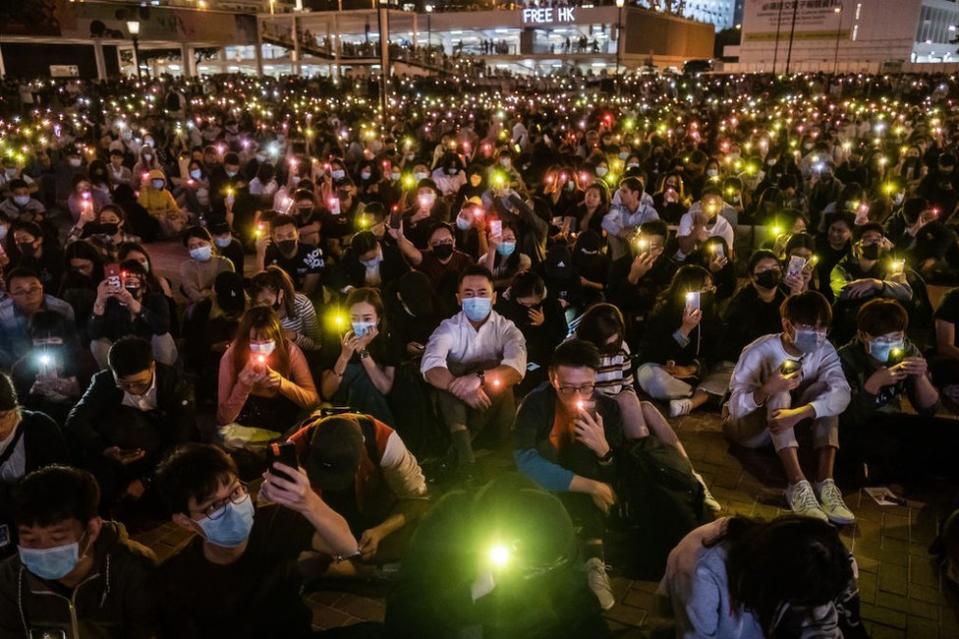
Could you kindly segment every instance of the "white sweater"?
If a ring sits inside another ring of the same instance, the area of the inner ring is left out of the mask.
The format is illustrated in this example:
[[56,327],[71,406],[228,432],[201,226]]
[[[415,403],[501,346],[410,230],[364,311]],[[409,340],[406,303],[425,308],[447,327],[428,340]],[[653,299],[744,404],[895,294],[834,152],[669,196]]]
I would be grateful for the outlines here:
[[[781,341],[781,334],[773,334],[759,338],[744,348],[733,372],[730,384],[730,395],[728,406],[730,417],[739,419],[760,408],[754,401],[753,393],[773,374],[778,370],[785,359],[799,359],[786,352]],[[817,417],[835,416],[841,414],[850,402],[850,388],[842,369],[839,357],[833,345],[827,341],[815,352],[803,355],[801,359],[801,389],[817,382],[823,382],[828,390],[810,402],[814,409]]]

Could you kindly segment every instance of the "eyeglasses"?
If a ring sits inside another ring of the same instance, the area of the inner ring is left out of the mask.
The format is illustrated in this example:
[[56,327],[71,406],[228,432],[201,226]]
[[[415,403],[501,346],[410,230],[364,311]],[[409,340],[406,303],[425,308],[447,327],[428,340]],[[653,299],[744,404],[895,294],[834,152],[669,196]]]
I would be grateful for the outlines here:
[[42,292],[43,290],[42,286],[36,286],[23,289],[13,290],[10,293],[11,296],[18,297],[30,296]]
[[561,396],[567,397],[571,397],[577,394],[586,395],[591,395],[594,391],[595,387],[595,383],[586,383],[578,386],[564,385],[559,386],[557,390]]
[[249,491],[245,482],[239,481],[227,497],[216,501],[200,511],[208,520],[219,520],[225,513],[229,503],[238,504],[249,496]]
[[116,380],[116,388],[129,392],[140,391],[146,392],[152,384],[152,378],[148,381],[141,381],[123,382],[119,380]]

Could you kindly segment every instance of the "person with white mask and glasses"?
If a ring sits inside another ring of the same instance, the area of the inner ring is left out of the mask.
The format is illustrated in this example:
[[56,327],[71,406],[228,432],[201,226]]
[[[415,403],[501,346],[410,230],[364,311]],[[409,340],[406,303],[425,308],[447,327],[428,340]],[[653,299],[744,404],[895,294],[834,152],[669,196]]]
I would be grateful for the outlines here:
[[[833,469],[839,444],[838,418],[850,403],[850,389],[835,348],[826,338],[832,315],[830,305],[819,292],[809,291],[787,298],[781,306],[782,332],[758,338],[744,349],[733,372],[729,388],[730,396],[723,409],[725,437],[746,448],[758,448],[772,443],[782,463],[788,482],[785,496],[789,506],[795,513],[842,525],[854,523],[855,517],[846,506],[833,478]],[[815,487],[808,481],[800,467],[796,431],[801,426],[811,426],[813,443],[817,456],[817,471]]]

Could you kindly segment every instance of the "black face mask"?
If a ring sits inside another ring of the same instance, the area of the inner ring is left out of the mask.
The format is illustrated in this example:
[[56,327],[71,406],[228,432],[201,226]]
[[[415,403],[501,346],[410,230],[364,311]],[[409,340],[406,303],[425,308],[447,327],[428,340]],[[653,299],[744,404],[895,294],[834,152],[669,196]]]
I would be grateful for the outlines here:
[[878,260],[880,253],[880,244],[861,245],[861,254],[864,259],[873,260]]
[[782,282],[782,273],[777,270],[773,269],[771,270],[767,270],[755,275],[754,279],[757,286],[769,290],[776,288]]
[[119,229],[119,225],[116,223],[102,223],[94,230],[94,234],[108,235],[112,236],[118,233]]
[[21,254],[25,257],[35,257],[36,250],[32,242],[24,242],[22,243],[17,243],[17,247]]
[[135,298],[137,298],[139,294],[140,290],[140,286],[125,286],[126,290]]
[[282,240],[277,242],[277,245],[280,251],[285,254],[291,254],[296,250],[297,246],[297,240]]
[[446,259],[450,257],[453,253],[453,244],[440,244],[433,246],[432,250],[435,256],[439,259]]

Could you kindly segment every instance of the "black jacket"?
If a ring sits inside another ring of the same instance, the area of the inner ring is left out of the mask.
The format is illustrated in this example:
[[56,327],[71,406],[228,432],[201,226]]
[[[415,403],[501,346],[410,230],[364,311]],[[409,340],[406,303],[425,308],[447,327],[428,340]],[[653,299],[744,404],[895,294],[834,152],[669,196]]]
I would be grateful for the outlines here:
[[115,298],[108,299],[103,316],[93,315],[86,326],[90,339],[104,338],[115,341],[125,336],[133,335],[147,339],[165,334],[170,332],[170,310],[165,296],[159,292],[146,292],[141,299],[141,312],[136,318],[132,318],[130,311]]
[[496,311],[514,323],[524,335],[527,347],[528,361],[539,365],[544,368],[548,366],[554,349],[567,337],[569,330],[564,311],[557,299],[547,297],[539,307],[545,318],[543,324],[534,327],[530,321],[528,308],[520,304],[514,299],[500,299],[496,306]]
[[[96,374],[82,397],[67,417],[65,432],[77,455],[99,457],[104,450],[115,443],[106,436],[105,427],[121,408],[124,392],[117,387],[112,371],[108,369]],[[195,438],[196,426],[194,399],[192,386],[172,368],[156,363],[157,409],[153,411],[155,423],[162,428],[156,433],[161,450],[166,450]],[[148,451],[148,455],[162,451]]]
[[[365,279],[366,268],[359,260],[357,255],[350,249],[337,264],[331,274],[329,283],[332,287],[341,292],[349,286],[359,288],[367,286]],[[394,246],[381,245],[383,258],[379,265],[381,282],[377,287],[384,288],[390,283],[411,269],[399,251]]]
[[629,283],[628,276],[635,256],[630,254],[621,257],[613,262],[608,281],[608,294],[609,302],[617,306],[626,316],[644,316],[651,311],[661,291],[668,287],[679,265],[665,254],[657,259],[650,270],[635,284]]
[[72,606],[62,586],[53,586],[28,572],[22,565],[18,556],[12,556],[0,565],[0,637],[59,636],[59,634],[43,635],[39,630],[63,631],[68,639],[148,638],[156,636],[157,627],[156,600],[150,583],[155,558],[149,549],[129,539],[123,524],[105,520],[94,545],[94,567],[89,576],[72,591]]

